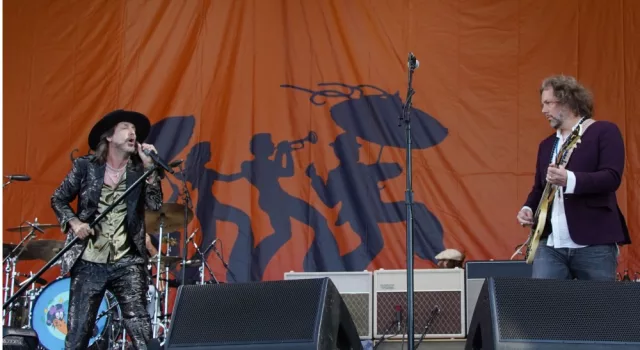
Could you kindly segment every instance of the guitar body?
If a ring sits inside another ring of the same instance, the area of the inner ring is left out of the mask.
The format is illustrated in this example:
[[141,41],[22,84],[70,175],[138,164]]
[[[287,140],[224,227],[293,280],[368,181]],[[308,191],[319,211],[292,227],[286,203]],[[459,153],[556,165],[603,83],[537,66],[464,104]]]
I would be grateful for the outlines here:
[[553,197],[555,194],[555,188],[550,195],[544,198],[540,204],[538,209],[538,213],[535,227],[532,231],[529,238],[529,242],[527,250],[525,257],[527,263],[530,264],[532,263],[536,253],[542,233],[543,233],[546,225],[548,215],[550,215],[549,209],[552,202]]

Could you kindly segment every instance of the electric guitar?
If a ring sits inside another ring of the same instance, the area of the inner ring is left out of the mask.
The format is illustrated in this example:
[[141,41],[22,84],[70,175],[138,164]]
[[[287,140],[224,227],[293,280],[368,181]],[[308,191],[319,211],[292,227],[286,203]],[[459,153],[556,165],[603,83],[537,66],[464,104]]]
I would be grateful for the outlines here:
[[[547,221],[547,217],[552,213],[550,209],[556,194],[557,186],[547,182],[542,195],[538,206],[533,218],[534,225],[533,225],[527,240],[524,244],[528,246],[525,255],[525,259],[528,265],[532,263],[539,244],[540,238],[544,230]],[[555,163],[556,166],[566,165],[566,158],[569,153],[580,141],[580,127],[576,127],[564,143],[557,155]]]

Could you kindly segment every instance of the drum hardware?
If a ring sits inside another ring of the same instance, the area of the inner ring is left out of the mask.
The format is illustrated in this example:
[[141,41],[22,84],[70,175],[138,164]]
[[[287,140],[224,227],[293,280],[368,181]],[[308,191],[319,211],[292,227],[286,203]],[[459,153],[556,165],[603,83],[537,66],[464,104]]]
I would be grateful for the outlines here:
[[[163,203],[160,211],[145,211],[145,224],[147,232],[159,232],[161,225],[163,230],[170,232],[178,231],[182,228],[183,220],[185,220],[183,216],[182,210],[184,206],[182,204],[174,203]],[[190,222],[193,218],[193,212],[189,209],[186,220]],[[162,241],[161,237],[158,241]]]
[[[170,267],[178,265],[183,267],[182,261],[182,257],[178,256],[166,256],[168,255],[161,256],[155,255],[148,260],[155,261],[160,259],[162,267]],[[201,259],[190,259],[192,260],[187,260],[186,265],[183,265],[188,267],[197,265],[201,263]],[[155,274],[151,277],[156,277],[157,275]]]
[[[51,267],[56,262],[69,250],[79,242],[80,238],[76,236],[69,243],[56,253],[54,257],[49,260],[36,274],[32,276],[30,281],[25,284],[14,294],[5,301],[3,305],[3,310],[7,308],[13,301],[24,293],[29,285]],[[158,165],[154,162],[152,167],[150,168],[141,176],[119,197],[103,211],[89,224],[89,228],[92,229],[107,215],[126,198],[127,198],[132,191],[137,190],[137,188],[141,183],[145,182],[148,177],[158,169]]]
[[34,228],[42,233],[44,233],[43,229],[44,230],[55,228],[59,228],[61,226],[58,224],[39,224],[37,221],[37,217],[36,220],[32,223],[26,221],[27,225],[23,225],[15,227],[7,228],[6,231],[11,232],[21,232]]
[[[4,265],[6,262],[5,270],[4,305],[3,309],[10,305],[12,306],[9,311],[8,318],[5,310],[3,310],[3,324],[8,326],[11,325],[13,314],[13,307],[12,302],[19,296],[16,292],[14,295],[14,290],[16,281],[15,278],[20,274],[16,272],[16,265],[18,260],[22,258],[23,253],[27,247],[26,242],[35,238],[35,234],[38,224],[38,220],[36,217],[33,225],[27,222],[30,229],[29,233],[16,245],[6,245],[7,250],[12,249],[3,260]],[[3,243],[3,251],[5,247]],[[21,287],[20,291],[25,287]]]
[[[193,205],[188,189],[186,179],[186,170],[183,165],[183,161],[181,160],[175,163],[175,165],[179,165],[179,172],[174,176],[180,175],[181,180],[183,188],[182,189],[183,198],[184,206],[183,204],[184,213],[184,223],[183,230],[185,237],[183,241],[182,258],[183,258],[180,281],[184,285],[186,278],[186,273],[188,242],[186,235],[188,231],[188,223],[190,222],[193,215]],[[203,262],[205,257],[202,257]],[[191,236],[193,237],[193,233]]]
[[[161,211],[153,213],[158,213],[157,221],[159,221],[158,229],[159,235],[158,242],[158,252],[155,257],[152,258],[151,261],[155,260],[156,266],[156,278],[155,285],[156,291],[160,291],[160,280],[163,262],[167,258],[163,259],[162,253],[163,233],[165,225],[165,213],[163,209]],[[157,317],[154,317],[152,321],[152,337],[157,338],[159,323],[160,323]],[[155,298],[154,313],[155,314],[159,313],[159,298]],[[166,272],[168,275],[169,269],[168,265],[164,266],[166,266]],[[153,223],[155,224],[156,219],[153,219]],[[147,221],[147,215],[144,220]]]
[[60,240],[49,240],[39,239],[29,241],[20,256],[20,260],[44,260],[46,261],[50,259],[58,252],[64,247],[64,242]]
[[[156,290],[160,290],[160,279],[162,274],[166,274],[167,279],[169,276],[169,266],[174,264],[181,260],[186,260],[182,257],[176,257],[163,255],[163,244],[167,246],[167,253],[172,240],[163,238],[165,231],[171,232],[181,229],[183,222],[187,224],[193,219],[193,211],[178,203],[163,203],[162,208],[158,211],[145,211],[145,224],[148,232],[158,232],[158,253],[149,260],[155,263],[156,267],[156,276],[155,286]],[[164,314],[165,316],[160,323],[156,317],[153,321],[153,338],[157,338],[159,329],[161,322],[165,328],[168,321],[166,315],[168,312],[168,294],[165,290],[164,297]],[[159,313],[160,309],[160,299],[156,298],[154,307],[155,313]],[[163,266],[165,271],[161,273]],[[185,213],[183,218],[183,208]]]
[[[48,283],[48,281],[40,277],[37,278],[32,281],[32,285],[38,284],[43,285],[49,284]],[[29,272],[31,273],[29,274],[18,273],[18,276],[27,277],[31,278],[33,276],[33,272]],[[29,280],[26,280],[22,282],[18,285],[20,286],[24,285]]]
[[217,239],[214,239],[213,241],[205,251],[204,253],[200,251],[199,247],[195,241],[196,240],[191,240],[191,242],[194,246],[197,252],[200,257],[201,262],[201,266],[199,268],[200,282],[197,284],[205,284],[204,277],[204,267],[208,270],[210,277],[214,282],[214,283],[218,284],[219,282],[212,271],[206,260],[206,254],[216,243]]
[[[120,347],[124,350],[129,343],[126,339],[126,329],[124,326],[124,320],[120,313],[116,315],[112,316],[109,329],[107,340],[107,344],[106,349],[116,349]],[[119,307],[119,302],[116,300],[114,304],[109,306],[109,308],[103,311],[97,315],[95,323],[97,325],[101,318],[102,318],[113,312],[112,310]],[[96,340],[97,341],[104,339],[104,334],[100,334]],[[121,330],[122,333],[120,339],[118,339]],[[115,326],[119,324],[119,328]]]

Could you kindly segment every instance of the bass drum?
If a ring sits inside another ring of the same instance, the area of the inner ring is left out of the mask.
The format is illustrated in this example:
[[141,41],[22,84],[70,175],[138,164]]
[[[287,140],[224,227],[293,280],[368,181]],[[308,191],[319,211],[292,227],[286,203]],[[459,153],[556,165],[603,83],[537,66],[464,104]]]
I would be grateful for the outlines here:
[[[35,301],[32,311],[31,326],[38,336],[39,340],[39,349],[57,350],[65,348],[65,339],[67,332],[67,327],[71,278],[67,277],[56,280],[43,289]],[[121,311],[112,293],[107,291],[100,305],[92,337],[89,343],[89,349],[106,349],[109,345],[109,341],[117,339],[122,329],[119,322],[122,318]]]

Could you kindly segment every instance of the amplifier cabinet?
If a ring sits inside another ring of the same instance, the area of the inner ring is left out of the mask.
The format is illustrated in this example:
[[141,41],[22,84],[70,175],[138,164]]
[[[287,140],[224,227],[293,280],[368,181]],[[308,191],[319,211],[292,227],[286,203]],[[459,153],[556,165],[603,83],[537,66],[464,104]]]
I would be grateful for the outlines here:
[[[431,316],[435,314],[424,338],[462,338],[466,336],[464,300],[464,271],[458,268],[453,269],[424,269],[414,270],[414,339],[419,339],[423,334]],[[376,270],[374,274],[374,337],[379,339],[383,337],[393,339],[406,337],[407,297],[406,270]],[[396,324],[396,307],[400,307],[402,311],[402,330],[398,332]]]
[[284,280],[321,278],[328,277],[333,282],[346,305],[357,328],[360,339],[372,339],[372,330],[373,324],[372,320],[373,310],[373,274],[368,271],[356,272],[288,272],[284,274]]
[[532,265],[523,260],[481,260],[476,261],[468,261],[465,265],[465,278],[466,308],[466,329],[468,334],[472,318],[480,292],[486,279],[490,277],[515,277],[530,278],[532,274]]

